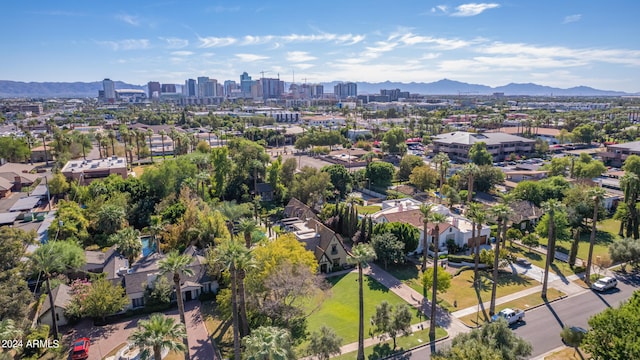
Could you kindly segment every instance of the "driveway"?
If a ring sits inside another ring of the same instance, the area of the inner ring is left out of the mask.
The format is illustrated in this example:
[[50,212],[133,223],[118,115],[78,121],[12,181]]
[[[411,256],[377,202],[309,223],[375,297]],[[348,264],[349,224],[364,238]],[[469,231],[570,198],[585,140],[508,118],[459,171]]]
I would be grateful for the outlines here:
[[[147,318],[147,314],[139,317],[103,326],[93,326],[93,321],[89,319],[85,319],[76,326],[74,337],[89,337],[91,340],[90,354],[88,360],[100,360],[113,349],[119,345],[127,341],[128,336],[137,329],[138,320]],[[214,359],[214,351],[208,336],[200,311],[200,302],[195,300],[185,303],[185,317],[191,357],[193,359]],[[179,322],[179,314],[177,308],[164,313]]]

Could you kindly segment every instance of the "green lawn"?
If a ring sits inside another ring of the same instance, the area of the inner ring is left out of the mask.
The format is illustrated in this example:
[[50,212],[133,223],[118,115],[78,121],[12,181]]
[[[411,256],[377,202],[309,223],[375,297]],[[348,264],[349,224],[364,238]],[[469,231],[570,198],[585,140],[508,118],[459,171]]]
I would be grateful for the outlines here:
[[[619,222],[611,219],[607,219],[598,224],[597,228],[596,237],[593,253],[594,260],[597,256],[608,257],[608,246],[613,242],[619,238],[618,233]],[[590,237],[591,232],[584,231],[581,233],[578,254],[578,258],[586,261],[588,256]],[[560,251],[568,254],[570,249],[572,240],[558,240],[556,244],[559,250]],[[548,242],[547,237],[540,237],[540,244],[546,246]]]
[[231,319],[223,319],[217,309],[217,305],[212,301],[203,301],[201,307],[201,313],[203,317],[208,334],[212,337],[221,351],[222,355],[230,359],[233,355],[233,332]]
[[[452,278],[450,288],[444,293],[438,294],[438,303],[452,312],[461,309],[477,304],[477,298],[475,290],[473,287],[473,270],[467,270]],[[503,296],[535,286],[539,283],[522,275],[515,275],[510,272],[500,271],[498,280],[497,297]],[[406,264],[399,266],[389,267],[388,272],[414,289],[422,295],[423,289],[418,279],[420,274],[419,266],[411,264]],[[481,290],[481,296],[484,302],[490,299],[491,289],[491,280],[492,274],[481,270],[480,273],[482,281]],[[452,306],[457,301],[457,307]],[[427,295],[431,297],[430,290]]]
[[[322,303],[307,319],[308,328],[309,332],[317,331],[324,325],[332,328],[343,340],[343,345],[357,341],[358,335],[358,276],[354,272],[345,275],[332,277],[327,279],[332,286],[330,295]],[[369,334],[371,327],[369,319],[375,314],[375,309],[384,299],[393,305],[402,303],[407,304],[404,300],[373,279],[364,276],[364,316],[365,334]],[[417,311],[412,310],[413,316],[412,323],[418,323]],[[318,304],[308,304],[310,308]]]
[[[401,352],[429,342],[428,328],[412,333],[407,336],[398,337],[396,340],[396,351],[392,349],[393,345],[393,341],[390,339],[378,344],[371,346],[365,348],[365,358],[370,360],[383,358],[392,354],[395,352]],[[331,359],[338,360],[350,360],[356,358],[357,352],[350,352]],[[436,338],[439,339],[444,337],[447,335],[446,331],[441,328],[436,328]]]
[[[506,308],[513,308],[526,310],[527,309],[544,303],[544,301],[541,297],[541,292],[528,295],[500,305],[496,305],[496,313]],[[465,324],[472,327],[477,326],[477,319],[480,324],[487,322],[488,318],[489,309],[485,308],[483,312],[482,310],[478,313],[474,312],[473,314],[468,315],[458,318]],[[547,292],[547,300],[550,301],[557,299],[565,294],[554,288],[549,288]],[[525,319],[526,321],[526,314]]]
[[365,206],[361,205],[356,205],[356,208],[359,214],[365,215],[368,214],[372,214],[381,210],[381,206],[379,205],[369,205]]

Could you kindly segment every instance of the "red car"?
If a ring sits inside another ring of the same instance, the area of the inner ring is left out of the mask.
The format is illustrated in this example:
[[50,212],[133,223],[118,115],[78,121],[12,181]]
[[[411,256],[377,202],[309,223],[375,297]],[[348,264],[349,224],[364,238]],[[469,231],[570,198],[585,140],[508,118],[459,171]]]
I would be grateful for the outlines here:
[[88,338],[84,337],[76,340],[73,345],[71,358],[74,360],[87,359],[89,355],[90,339]]

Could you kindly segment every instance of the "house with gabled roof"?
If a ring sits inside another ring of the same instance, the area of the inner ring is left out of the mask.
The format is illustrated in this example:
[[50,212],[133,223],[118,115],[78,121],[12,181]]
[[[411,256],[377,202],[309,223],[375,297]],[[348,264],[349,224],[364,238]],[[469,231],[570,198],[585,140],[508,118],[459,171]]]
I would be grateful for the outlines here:
[[[71,287],[64,284],[61,284],[51,290],[54,303],[54,309],[53,313],[56,317],[57,325],[60,326],[65,325],[70,321],[65,315],[65,311],[71,300],[71,295],[70,293]],[[52,312],[49,298],[47,297],[43,303],[38,316],[38,322],[41,324],[53,325]]]
[[540,219],[544,215],[544,211],[531,202],[524,200],[516,201],[508,205],[512,211],[509,216],[509,220],[513,227],[523,230],[535,226]]

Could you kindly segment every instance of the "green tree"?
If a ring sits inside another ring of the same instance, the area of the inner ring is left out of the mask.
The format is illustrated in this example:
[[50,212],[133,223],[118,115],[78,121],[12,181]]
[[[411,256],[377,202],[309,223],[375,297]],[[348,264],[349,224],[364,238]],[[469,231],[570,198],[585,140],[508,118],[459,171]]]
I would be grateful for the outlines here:
[[289,331],[282,328],[270,326],[261,326],[253,331],[251,335],[243,339],[245,348],[244,359],[249,360],[292,360],[296,358],[293,349],[293,345]]
[[150,315],[149,320],[140,320],[138,324],[138,329],[131,334],[128,339],[133,345],[141,350],[141,359],[150,359],[151,357],[155,360],[162,360],[162,350],[177,351],[189,351],[180,340],[186,337],[187,333],[184,324],[176,323],[174,319],[158,313]]
[[407,180],[410,176],[415,168],[421,166],[425,166],[424,162],[420,156],[412,155],[406,155],[402,157],[402,158],[399,164],[399,168],[397,176],[398,180]]
[[[33,272],[38,274],[42,274],[45,280],[51,309],[55,309],[50,280],[52,276],[74,269],[80,268],[85,262],[85,258],[84,251],[75,243],[71,241],[50,241],[36,249],[31,255],[30,260],[30,265]],[[58,339],[58,329],[56,316],[52,316],[52,325],[54,333],[54,339]]]
[[[540,231],[536,228],[539,234],[543,233],[542,230],[547,230],[548,239],[546,260],[545,265],[545,270],[543,282],[543,287],[541,295],[543,299],[546,299],[547,292],[549,268],[555,257],[555,245],[557,238],[558,228],[556,219],[561,219],[562,209],[560,209],[560,204],[556,199],[551,199],[543,204],[544,209],[547,213],[545,216],[547,217],[546,222],[546,229],[542,222],[537,225],[540,227]],[[556,211],[561,212],[557,215]]]
[[437,153],[432,159],[432,163],[436,164],[436,169],[439,174],[440,179],[439,184],[440,190],[439,188],[440,195],[438,198],[440,203],[442,203],[443,188],[445,183],[445,180],[450,163],[450,159],[446,153]]
[[0,323],[0,340],[12,340],[17,339],[22,337],[23,333],[21,329],[15,325],[14,320],[10,319],[3,319]]
[[[631,265],[633,268],[637,268],[640,263],[640,239],[624,238],[613,242],[609,247],[609,251],[610,257],[613,262],[627,264]],[[623,271],[625,268],[623,266]]]
[[533,233],[525,235],[522,239],[522,244],[528,247],[530,251],[532,247],[535,247],[539,245],[539,241],[537,235]]
[[66,179],[64,175],[60,173],[53,174],[53,176],[48,185],[50,194],[55,196],[64,194],[68,191],[70,186]]
[[348,260],[352,264],[356,265],[358,269],[359,302],[359,318],[358,345],[357,360],[365,360],[364,351],[364,306],[363,283],[363,270],[367,265],[368,262],[375,260],[376,257],[374,249],[368,244],[359,244],[354,246]]
[[431,216],[434,211],[434,204],[423,204],[420,206],[420,210],[423,223],[422,242],[422,250],[423,254],[421,271],[425,272],[427,268],[428,242],[427,244],[428,230],[428,224],[430,220]]
[[505,204],[498,204],[492,208],[492,215],[496,218],[497,224],[497,231],[494,250],[493,275],[492,288],[490,307],[490,315],[493,316],[495,312],[496,299],[499,271],[500,249],[502,229],[506,224],[511,213],[511,209]]
[[457,335],[453,340],[450,348],[431,357],[435,360],[517,360],[524,359],[531,355],[532,347],[530,343],[519,337],[511,330],[506,322],[502,320],[483,325],[480,329],[475,329],[470,332]]
[[591,284],[591,278],[590,280],[593,253],[593,249],[595,244],[596,234],[597,230],[598,212],[600,205],[603,201],[606,193],[604,189],[599,187],[594,187],[589,190],[589,195],[592,199],[594,206],[594,210],[592,218],[592,227],[590,237],[590,242],[588,255],[587,260],[587,265],[585,271],[585,275],[584,279],[587,284]]
[[637,340],[640,336],[640,313],[638,310],[640,307],[640,291],[635,291],[629,300],[623,303],[617,308],[607,308],[602,312],[589,319],[590,330],[586,335],[583,341],[583,347],[585,351],[591,355],[593,359],[603,360],[606,359],[635,359],[640,358],[640,347]]
[[321,171],[329,174],[330,180],[333,186],[339,193],[339,198],[345,198],[347,194],[351,192],[353,179],[349,171],[345,166],[338,164],[334,164],[323,167]]
[[318,332],[311,333],[309,339],[309,344],[307,349],[308,353],[320,360],[329,360],[332,355],[338,355],[341,353],[341,349],[343,339],[336,334],[334,330],[323,325]]
[[107,203],[100,207],[97,212],[94,226],[98,231],[107,235],[111,235],[116,233],[125,227],[126,223],[126,212],[124,208],[116,204]]
[[301,169],[300,173],[296,174],[289,194],[306,204],[312,204],[320,201],[326,199],[326,198],[331,187],[330,174],[323,172],[321,172],[314,168],[305,166]]
[[466,201],[469,205],[472,201],[474,188],[475,177],[479,174],[479,169],[477,165],[473,163],[469,163],[464,166],[462,170],[462,175],[467,178],[467,197]]
[[478,191],[486,192],[492,190],[495,186],[495,185],[503,183],[505,178],[504,173],[498,168],[494,167],[490,165],[483,165],[478,167],[478,171],[475,177],[474,185],[474,189]]
[[375,250],[377,259],[383,261],[386,270],[388,268],[388,264],[402,263],[404,259],[404,250],[405,244],[398,240],[395,235],[388,233],[385,233],[372,236],[371,244]]
[[144,290],[144,303],[146,311],[153,310],[162,310],[166,309],[170,306],[171,300],[172,286],[165,276],[159,276],[151,283],[147,283]]
[[[193,276],[193,270],[189,267],[193,259],[190,255],[184,254],[180,254],[176,251],[172,251],[163,259],[159,261],[159,265],[160,275],[168,274],[172,274],[181,322],[186,326],[186,320],[185,320],[183,296],[181,289],[181,275],[189,276]],[[184,335],[183,341],[186,348],[184,352],[186,360],[190,360],[188,338]]]
[[574,348],[574,356],[577,351],[579,346],[580,346],[585,335],[583,332],[577,331],[567,326],[565,326],[561,332],[560,335],[565,344],[569,346]]
[[409,176],[410,183],[417,187],[420,191],[426,191],[434,188],[438,177],[438,173],[434,169],[427,165],[423,165],[414,168]]
[[393,165],[389,163],[380,161],[376,161],[368,164],[365,171],[365,175],[370,181],[372,185],[383,187],[387,187],[390,186],[395,172],[395,169]]
[[514,240],[518,240],[522,238],[522,233],[519,229],[513,228],[509,228],[507,231],[506,236],[507,240],[511,241],[510,242],[510,246],[513,247],[513,242]]
[[109,242],[116,245],[118,251],[129,260],[129,264],[133,264],[138,257],[142,254],[142,243],[140,239],[140,232],[132,227],[127,227],[120,230],[116,233],[110,236]]
[[217,197],[221,197],[224,195],[227,186],[229,173],[232,165],[229,156],[228,147],[216,147],[211,149],[211,153],[210,157],[213,168],[212,179],[212,185],[213,195]]
[[420,238],[420,233],[419,229],[412,225],[407,223],[395,222],[385,223],[376,224],[373,228],[373,235],[379,235],[389,233],[395,236],[395,238],[403,244],[404,253],[413,251],[417,248]]
[[[436,292],[443,293],[450,288],[452,276],[447,272],[443,269],[439,269],[443,271],[437,271]],[[420,277],[420,282],[422,286],[423,290],[423,296],[426,298],[429,290],[432,290],[433,282],[434,272],[433,268],[428,268]]]
[[393,349],[396,350],[396,339],[399,334],[401,334],[405,336],[411,333],[411,324],[412,316],[410,308],[407,304],[397,304],[394,312],[393,313],[393,318],[389,327],[388,332],[393,339],[394,345]]
[[49,228],[48,233],[50,239],[65,239],[83,242],[89,239],[89,235],[88,230],[89,222],[84,214],[84,210],[74,201],[59,200],[58,204],[58,208],[56,212],[56,221],[53,222]]
[[474,249],[474,283],[477,284],[479,280],[478,271],[479,266],[480,246],[480,236],[482,225],[486,220],[487,215],[483,207],[480,203],[469,203],[469,209],[467,215],[472,222],[472,235],[474,239],[475,244]]
[[493,157],[488,151],[486,147],[486,142],[475,142],[471,147],[469,151],[469,158],[471,162],[479,166],[484,165],[492,165],[493,161]]
[[584,124],[577,127],[571,132],[571,136],[574,140],[576,142],[584,143],[589,144],[595,139],[596,135],[596,131],[593,125],[589,124]]
[[388,152],[392,154],[397,154],[401,153],[402,146],[400,146],[405,144],[406,137],[404,129],[400,128],[392,128],[385,133],[382,139],[388,146]]
[[[629,220],[627,224],[627,237],[632,232],[634,240],[640,238],[638,215],[638,211],[636,206],[638,197],[640,193],[640,178],[636,173],[625,171],[625,173],[621,179],[620,184],[624,194],[624,202],[626,203],[629,215]],[[628,159],[636,155],[631,155]]]
[[119,285],[114,285],[111,281],[104,279],[99,279],[92,283],[85,297],[80,302],[83,314],[95,318],[99,318],[104,322],[107,316],[123,310],[129,302],[123,287]]

